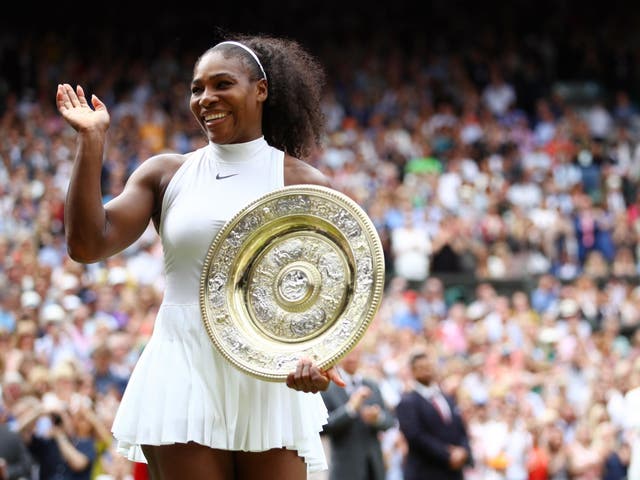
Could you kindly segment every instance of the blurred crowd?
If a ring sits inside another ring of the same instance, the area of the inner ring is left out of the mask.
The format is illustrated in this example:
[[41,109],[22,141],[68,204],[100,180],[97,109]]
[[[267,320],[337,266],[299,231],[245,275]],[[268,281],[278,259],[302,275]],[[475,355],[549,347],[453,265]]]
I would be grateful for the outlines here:
[[[443,388],[457,398],[470,432],[475,463],[466,474],[468,479],[623,479],[628,473],[632,450],[640,434],[640,246],[640,111],[629,85],[634,77],[623,72],[625,52],[618,51],[617,80],[605,85],[595,83],[611,50],[593,49],[576,61],[583,76],[575,81],[557,82],[558,58],[565,58],[545,38],[523,39],[496,51],[490,38],[481,47],[462,50],[395,45],[346,43],[341,49],[318,48],[329,74],[324,106],[329,128],[321,146],[309,160],[368,212],[384,242],[387,279],[382,306],[362,341],[366,350],[363,371],[378,380],[391,410],[409,385],[408,355],[420,346],[437,351]],[[64,238],[63,205],[75,148],[75,135],[54,110],[55,84],[78,80],[89,94],[95,93],[110,107],[111,125],[104,159],[102,188],[105,202],[120,192],[130,173],[150,156],[165,151],[187,152],[204,145],[206,141],[187,108],[191,67],[199,51],[181,51],[159,44],[152,57],[118,54],[93,57],[69,54],[70,45],[65,37],[30,38],[19,44],[0,33],[0,60],[13,70],[0,81],[0,366],[2,375],[1,436],[6,444],[29,449],[19,464],[0,463],[0,478],[31,478],[30,472],[39,471],[43,478],[80,478],[106,480],[142,478],[134,466],[113,451],[109,427],[133,366],[150,335],[163,292],[162,248],[152,225],[133,246],[104,262],[82,266],[67,257]],[[405,446],[396,428],[382,435],[389,480],[398,480]],[[475,279],[472,299],[455,296],[456,278]],[[494,282],[529,278],[533,288],[501,291]]]

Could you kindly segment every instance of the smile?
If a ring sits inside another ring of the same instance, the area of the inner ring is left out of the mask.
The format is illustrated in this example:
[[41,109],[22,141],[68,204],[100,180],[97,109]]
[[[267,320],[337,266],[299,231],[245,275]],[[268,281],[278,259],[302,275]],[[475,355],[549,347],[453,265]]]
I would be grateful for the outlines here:
[[230,113],[226,112],[221,112],[217,113],[214,113],[204,116],[204,120],[208,122],[226,117]]

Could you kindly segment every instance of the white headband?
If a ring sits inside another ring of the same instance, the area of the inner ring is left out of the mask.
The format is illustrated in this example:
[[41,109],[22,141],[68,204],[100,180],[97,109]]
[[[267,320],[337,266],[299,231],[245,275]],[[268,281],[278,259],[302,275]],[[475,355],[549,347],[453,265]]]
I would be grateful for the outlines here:
[[258,65],[262,73],[265,80],[268,80],[264,69],[257,55],[252,49],[245,45],[239,42],[233,41],[224,41],[217,44],[216,46],[225,44],[229,44],[237,46],[243,49],[251,55]]

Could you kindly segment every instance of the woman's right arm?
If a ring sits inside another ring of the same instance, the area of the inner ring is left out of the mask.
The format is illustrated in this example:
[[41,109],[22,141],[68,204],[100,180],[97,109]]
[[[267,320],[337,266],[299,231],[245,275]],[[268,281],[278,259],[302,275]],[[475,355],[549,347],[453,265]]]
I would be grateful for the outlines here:
[[75,90],[68,84],[58,85],[56,97],[57,106],[64,119],[78,132],[78,145],[65,205],[65,231],[68,253],[76,261],[87,263],[99,261],[124,249],[136,240],[146,228],[154,212],[161,175],[162,160],[144,162],[131,176],[121,194],[103,206],[100,180],[105,141],[110,119],[106,106],[94,95],[91,99],[92,109],[88,102],[80,85]]

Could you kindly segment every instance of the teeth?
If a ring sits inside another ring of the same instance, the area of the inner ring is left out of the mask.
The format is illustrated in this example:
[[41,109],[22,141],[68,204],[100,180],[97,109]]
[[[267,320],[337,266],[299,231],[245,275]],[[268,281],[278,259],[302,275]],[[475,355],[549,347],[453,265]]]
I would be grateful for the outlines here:
[[206,121],[208,121],[222,118],[226,116],[228,114],[226,113],[213,113],[215,114],[211,114],[207,115],[204,117]]

